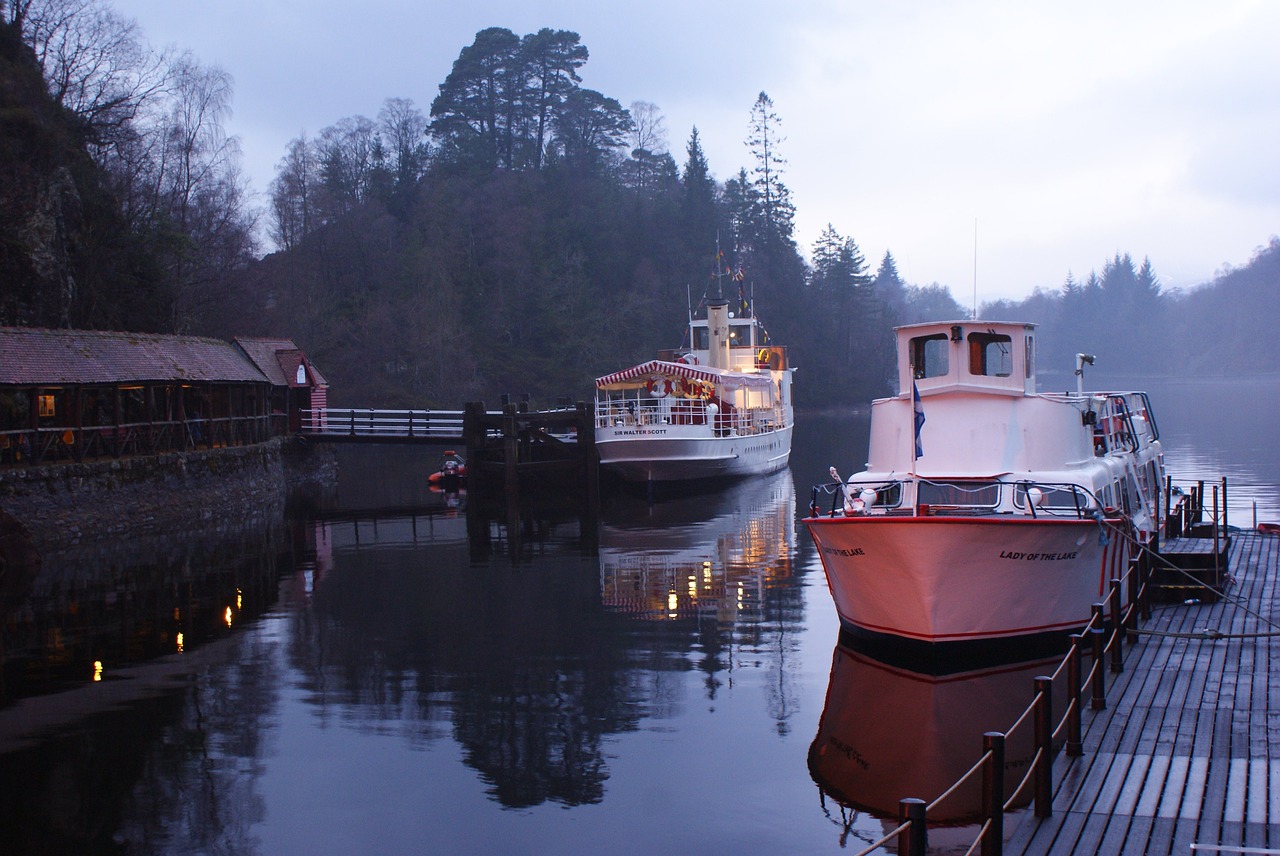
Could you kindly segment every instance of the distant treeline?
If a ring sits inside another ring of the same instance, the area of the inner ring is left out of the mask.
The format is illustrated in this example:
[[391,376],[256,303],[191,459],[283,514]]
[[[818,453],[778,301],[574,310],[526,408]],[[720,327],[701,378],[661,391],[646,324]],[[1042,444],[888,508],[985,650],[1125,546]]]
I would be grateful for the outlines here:
[[[278,167],[266,213],[253,211],[238,171],[238,154],[220,126],[231,99],[227,77],[186,57],[153,53],[137,38],[133,26],[96,0],[35,0],[10,6],[0,29],[1,105],[23,121],[5,123],[0,139],[5,164],[31,163],[0,175],[0,273],[6,277],[0,323],[293,337],[329,378],[335,405],[450,406],[507,392],[550,398],[589,396],[592,378],[680,344],[689,306],[717,287],[734,301],[753,299],[775,342],[791,347],[800,405],[852,404],[889,391],[893,324],[967,316],[943,285],[916,286],[902,281],[890,252],[871,270],[856,242],[828,225],[805,258],[794,237],[795,208],[786,183],[780,118],[766,92],[743,108],[749,165],[717,181],[694,128],[676,162],[657,106],[641,101],[628,106],[581,84],[588,51],[573,32],[545,29],[521,37],[503,28],[484,29],[460,53],[427,113],[405,98],[388,98],[375,119],[355,115],[290,143]],[[1260,318],[1277,312],[1274,242],[1248,265],[1189,295],[1165,294],[1150,263],[1117,255],[1097,275],[981,312],[1042,323],[1042,367],[1067,365],[1075,351],[1091,351],[1107,362],[1159,369],[1174,361],[1218,367],[1241,364]],[[132,45],[91,66],[74,55],[93,44]],[[263,258],[252,236],[265,229],[276,250]]]

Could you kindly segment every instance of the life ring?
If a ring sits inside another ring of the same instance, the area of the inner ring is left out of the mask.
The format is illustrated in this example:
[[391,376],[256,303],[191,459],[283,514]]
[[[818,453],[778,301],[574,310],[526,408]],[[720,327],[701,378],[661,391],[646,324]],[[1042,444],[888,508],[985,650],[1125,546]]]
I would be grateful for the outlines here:
[[767,348],[762,347],[759,351],[756,358],[757,368],[770,368],[771,351]]
[[677,362],[687,365],[698,365],[698,360],[696,354],[690,353],[679,355]]
[[648,378],[646,384],[646,388],[650,396],[657,398],[663,398],[669,395],[672,391],[672,384],[670,379],[657,375]]
[[1257,525],[1257,531],[1262,534],[1275,535],[1280,534],[1280,524],[1264,522]]

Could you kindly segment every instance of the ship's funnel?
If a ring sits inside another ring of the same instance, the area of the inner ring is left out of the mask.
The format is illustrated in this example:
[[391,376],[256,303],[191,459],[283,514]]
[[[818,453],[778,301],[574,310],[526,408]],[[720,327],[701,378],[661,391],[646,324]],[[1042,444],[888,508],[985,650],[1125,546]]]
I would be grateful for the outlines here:
[[709,362],[712,367],[722,369],[730,369],[730,346],[728,300],[721,298],[715,298],[707,303],[707,312],[709,339]]

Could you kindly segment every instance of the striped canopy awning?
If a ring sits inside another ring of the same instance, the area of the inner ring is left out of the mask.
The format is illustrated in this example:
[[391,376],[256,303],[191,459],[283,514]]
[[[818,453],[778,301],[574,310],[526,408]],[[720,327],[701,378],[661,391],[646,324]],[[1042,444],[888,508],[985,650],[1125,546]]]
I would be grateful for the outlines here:
[[657,360],[651,360],[639,365],[595,379],[596,388],[602,388],[655,375],[680,378],[688,380],[696,380],[731,388],[765,386],[773,385],[770,376],[735,372],[725,372],[687,364]]
[[719,375],[696,366],[659,360],[651,360],[642,364],[595,379],[595,383],[598,388],[641,378],[656,374],[714,383],[719,379]]

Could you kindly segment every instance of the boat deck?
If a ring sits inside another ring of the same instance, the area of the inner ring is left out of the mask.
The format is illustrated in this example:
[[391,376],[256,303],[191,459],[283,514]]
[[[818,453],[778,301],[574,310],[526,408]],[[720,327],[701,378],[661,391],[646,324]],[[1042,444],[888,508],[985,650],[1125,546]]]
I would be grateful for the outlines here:
[[[1040,821],[1027,812],[1013,830],[1004,852],[1027,854],[1184,854],[1194,851],[1213,853],[1280,853],[1280,634],[1280,596],[1280,537],[1243,533],[1232,538],[1230,561],[1234,583],[1220,602],[1156,607],[1139,643],[1126,653],[1124,672],[1107,676],[1107,710],[1085,713],[1084,757],[1072,759],[1060,752],[1054,765],[1055,790],[1052,817]],[[1223,633],[1227,638],[1208,638],[1204,631]]]

